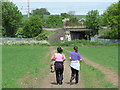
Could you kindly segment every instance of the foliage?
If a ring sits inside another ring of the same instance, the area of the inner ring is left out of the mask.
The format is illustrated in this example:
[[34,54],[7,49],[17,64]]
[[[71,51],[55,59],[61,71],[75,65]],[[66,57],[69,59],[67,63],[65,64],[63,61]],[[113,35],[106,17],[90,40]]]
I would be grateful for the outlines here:
[[3,31],[3,36],[5,36],[5,35],[9,37],[14,37],[17,30],[18,29],[22,19],[22,15],[20,11],[19,11],[17,6],[11,2],[2,2],[2,24],[4,28]]
[[25,37],[29,38],[38,36],[42,31],[42,21],[40,17],[36,15],[37,16],[33,16],[28,19],[30,20],[27,20],[24,22],[23,33]]
[[118,46],[118,43],[105,43],[95,42],[91,42],[88,40],[74,40],[76,41],[72,41],[58,42],[50,42],[51,45],[56,46],[76,46],[83,47],[81,46],[87,47],[91,47],[104,46]]
[[98,27],[100,23],[99,22],[99,14],[98,10],[91,10],[91,12],[90,10],[86,16],[86,20],[85,25],[86,23],[87,28],[95,30],[90,34],[94,35],[97,34],[98,30]]
[[46,8],[40,8],[42,9],[38,9],[32,10],[32,15],[39,15],[43,17],[43,15],[50,15],[50,11],[49,13]]
[[70,15],[69,19],[70,17],[70,19],[68,23],[69,23],[69,26],[76,26],[83,25],[79,22],[78,22],[77,18],[75,16],[71,15]]
[[110,30],[108,29],[100,29],[99,32],[99,38],[109,39],[110,37]]
[[48,38],[46,34],[46,33],[43,32],[37,36],[36,39],[39,40],[48,40]]
[[102,16],[104,17],[102,20],[107,23],[105,24],[108,25],[111,27],[110,35],[110,38],[115,39],[120,39],[119,32],[120,34],[120,31],[118,27],[119,27],[119,23],[120,13],[119,6],[118,6],[120,3],[119,1],[118,3],[114,3],[110,6],[108,8],[103,14]]
[[47,26],[46,24],[46,27],[51,27],[58,28],[63,27],[62,17],[59,15],[51,15],[46,22]]
[[61,13],[61,15],[62,19],[69,18],[70,15],[66,13]]
[[21,38],[25,37],[23,34],[23,29],[21,28],[19,28],[16,33],[15,36],[19,38]]
[[34,41],[11,41],[3,42],[2,45],[17,46],[18,45],[19,46],[30,45],[31,46],[36,45],[40,45],[49,46],[50,44],[45,40],[40,41],[36,41],[32,40]]

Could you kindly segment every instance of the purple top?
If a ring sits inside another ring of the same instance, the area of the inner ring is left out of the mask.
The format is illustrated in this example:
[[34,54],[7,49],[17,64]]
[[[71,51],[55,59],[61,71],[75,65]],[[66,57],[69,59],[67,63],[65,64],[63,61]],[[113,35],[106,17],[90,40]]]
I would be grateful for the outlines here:
[[71,52],[70,57],[71,57],[71,61],[79,60],[83,58],[81,57],[80,53],[73,51],[75,52]]

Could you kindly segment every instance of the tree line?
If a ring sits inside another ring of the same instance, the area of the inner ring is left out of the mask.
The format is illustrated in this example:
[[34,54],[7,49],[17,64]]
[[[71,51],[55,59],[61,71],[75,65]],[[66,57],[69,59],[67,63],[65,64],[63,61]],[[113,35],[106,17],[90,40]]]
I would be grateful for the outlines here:
[[[74,15],[74,12],[64,13],[59,14],[61,15],[51,15],[50,14],[50,12],[45,8],[38,9],[32,10],[32,12],[30,14],[30,18],[27,20],[22,20],[23,15],[22,14],[18,9],[18,7],[12,2],[2,2],[2,35],[5,37],[21,37],[25,38],[38,37],[38,36],[42,38],[46,38],[45,32],[44,34],[43,31],[43,27],[54,28],[61,28],[63,27],[65,23],[64,24],[63,20],[68,19],[67,23],[69,24],[67,25],[71,25],[75,26],[78,25],[82,25],[77,19]],[[98,10],[93,10],[89,11],[87,15],[86,16],[86,20],[84,23],[85,26],[90,29],[92,29],[95,31],[90,32],[91,36],[93,36],[99,32],[102,33],[100,32],[104,33],[103,37],[101,34],[101,37],[106,38],[111,38],[120,39],[119,33],[120,31],[118,28],[119,23],[118,20],[120,16],[119,6],[119,2],[115,3],[114,3],[108,7],[108,9],[101,15],[100,16]],[[106,26],[110,28],[105,30],[103,29],[99,30],[100,26]],[[48,19],[44,19],[43,17],[44,15],[50,15]]]

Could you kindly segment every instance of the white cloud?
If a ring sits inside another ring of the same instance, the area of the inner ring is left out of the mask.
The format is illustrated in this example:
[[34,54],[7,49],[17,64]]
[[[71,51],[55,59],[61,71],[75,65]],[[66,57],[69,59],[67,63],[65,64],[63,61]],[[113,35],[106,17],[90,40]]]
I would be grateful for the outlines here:
[[[31,2],[118,2],[118,0],[29,0]],[[10,0],[8,1],[17,2],[27,2],[28,0]]]

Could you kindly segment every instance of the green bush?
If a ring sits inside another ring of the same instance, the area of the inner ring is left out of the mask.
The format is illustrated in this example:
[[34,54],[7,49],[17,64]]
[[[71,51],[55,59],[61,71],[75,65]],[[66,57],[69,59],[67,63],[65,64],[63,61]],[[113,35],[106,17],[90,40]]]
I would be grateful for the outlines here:
[[48,38],[46,34],[47,33],[43,33],[39,34],[36,38],[38,40],[48,40]]
[[23,29],[21,28],[19,28],[16,33],[15,36],[19,38],[21,38],[25,37],[23,34]]
[[95,42],[91,42],[88,40],[74,40],[76,41],[72,41],[58,42],[50,42],[51,45],[56,46],[75,46],[84,47],[88,47],[101,46],[118,46],[118,43],[105,43]]
[[47,40],[44,40],[40,41],[11,41],[3,42],[2,45],[10,45],[11,46],[16,45],[20,46],[25,45],[43,45],[50,46],[49,42],[45,41]]
[[56,28],[60,28],[63,27],[62,17],[59,15],[53,15],[49,16],[49,17],[46,22],[46,27],[52,28],[50,27],[54,28],[52,27]]
[[27,20],[24,22],[23,33],[25,37],[30,38],[38,36],[42,31],[43,30],[42,27],[42,20],[39,16],[35,15],[37,16],[32,16],[28,19],[30,20]]
[[110,30],[108,29],[100,29],[99,32],[99,38],[110,39]]

